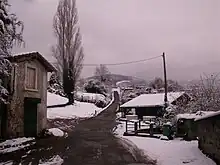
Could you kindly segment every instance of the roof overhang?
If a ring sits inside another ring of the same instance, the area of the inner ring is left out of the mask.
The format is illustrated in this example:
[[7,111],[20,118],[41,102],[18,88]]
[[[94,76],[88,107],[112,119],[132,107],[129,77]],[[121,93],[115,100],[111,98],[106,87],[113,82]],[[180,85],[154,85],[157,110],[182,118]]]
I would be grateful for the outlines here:
[[48,72],[55,72],[57,71],[55,67],[49,62],[38,52],[32,52],[28,53],[23,53],[12,56],[6,57],[10,62],[22,62],[24,61],[36,59],[37,60],[43,65]]
[[124,105],[120,106],[120,108],[144,108],[157,107],[164,107],[164,105],[150,105],[136,106],[122,106]]

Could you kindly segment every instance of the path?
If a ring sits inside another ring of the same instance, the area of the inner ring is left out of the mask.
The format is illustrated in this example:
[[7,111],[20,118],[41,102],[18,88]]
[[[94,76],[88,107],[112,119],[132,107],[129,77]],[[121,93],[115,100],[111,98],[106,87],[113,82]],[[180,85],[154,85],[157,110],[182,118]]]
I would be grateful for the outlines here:
[[73,132],[71,132],[67,138],[62,138],[60,139],[55,137],[37,140],[36,145],[29,149],[30,153],[26,151],[21,152],[11,155],[7,155],[7,157],[2,157],[5,161],[10,159],[17,160],[17,164],[20,162],[27,164],[30,162],[33,164],[38,164],[39,160],[44,158],[47,159],[55,155],[60,155],[64,160],[64,164],[69,164],[92,165],[90,164],[99,165],[116,165],[135,163],[144,163],[151,165],[155,164],[152,162],[147,160],[141,153],[138,149],[134,149],[132,155],[128,150],[124,148],[119,139],[115,137],[112,131],[116,124],[115,120],[116,116],[115,112],[117,108],[119,100],[118,92],[114,92],[114,100],[111,105],[97,116],[80,122],[75,128]]

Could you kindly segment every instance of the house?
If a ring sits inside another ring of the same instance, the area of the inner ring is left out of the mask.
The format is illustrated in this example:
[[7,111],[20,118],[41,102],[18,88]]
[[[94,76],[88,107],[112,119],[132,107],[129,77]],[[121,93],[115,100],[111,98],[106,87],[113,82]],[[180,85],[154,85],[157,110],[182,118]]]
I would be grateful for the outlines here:
[[[142,119],[143,117],[144,116],[162,116],[162,114],[164,107],[164,93],[157,93],[155,94],[143,94],[127,102],[120,106],[121,111],[125,114],[132,109],[134,109],[137,116],[138,115],[139,120],[140,119]],[[171,104],[175,105],[179,103],[180,102],[187,103],[188,100],[189,102],[189,96],[184,92],[171,92],[167,94],[168,99],[168,103]]]
[[219,111],[212,113],[208,113],[208,114],[201,117],[195,119],[195,123],[197,127],[197,134],[199,143],[199,147],[202,152],[206,154],[211,158],[219,165],[220,163],[220,111]]
[[0,105],[0,123],[1,127],[0,132],[0,138],[6,138],[24,136],[34,136],[38,135],[41,131],[47,127],[47,73],[55,71],[55,69],[40,53],[36,52],[27,53],[13,56],[12,56],[7,59],[14,63],[12,71],[10,89],[10,103],[7,105]]

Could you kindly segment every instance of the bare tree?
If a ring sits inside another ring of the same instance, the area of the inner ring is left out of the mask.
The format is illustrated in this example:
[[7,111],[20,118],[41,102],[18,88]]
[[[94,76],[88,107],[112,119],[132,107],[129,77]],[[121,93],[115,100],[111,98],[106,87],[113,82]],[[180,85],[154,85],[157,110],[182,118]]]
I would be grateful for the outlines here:
[[108,77],[108,74],[110,74],[110,72],[106,66],[107,65],[102,64],[98,67],[96,67],[95,72],[95,76],[97,76],[101,82],[105,82]]
[[194,113],[200,111],[216,111],[220,110],[220,78],[218,74],[213,74],[215,75],[207,75],[201,76],[200,80],[198,82],[191,84],[188,85],[188,89],[190,89],[189,93],[192,99],[189,103],[190,104],[183,104],[179,103],[176,108],[178,109],[174,110],[178,113]]
[[82,45],[80,30],[78,22],[78,14],[75,0],[60,0],[54,19],[53,26],[55,35],[57,40],[57,44],[52,48],[52,51],[54,56],[57,60],[59,67],[60,70],[62,74],[63,86],[64,91],[67,96],[69,100],[69,104],[75,103],[74,102],[74,92],[76,84],[76,82],[80,75],[82,68],[82,64],[84,57],[84,55]]
[[0,103],[2,102],[7,103],[8,101],[8,97],[10,93],[10,91],[8,91],[10,82],[10,77],[12,65],[11,64],[5,57],[9,56],[11,55],[11,51],[15,43],[16,44],[20,45],[23,41],[22,35],[23,31],[23,22],[19,21],[15,14],[10,13],[9,10],[9,5],[7,0],[0,0]]

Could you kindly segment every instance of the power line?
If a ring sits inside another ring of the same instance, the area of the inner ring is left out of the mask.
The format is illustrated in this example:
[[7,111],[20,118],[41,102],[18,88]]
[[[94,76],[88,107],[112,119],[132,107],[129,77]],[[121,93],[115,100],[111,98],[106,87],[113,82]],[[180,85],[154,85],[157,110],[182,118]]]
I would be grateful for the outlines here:
[[[126,62],[116,63],[102,64],[108,66],[109,66],[124,65],[136,63],[143,62],[155,59],[161,57],[161,55],[160,55],[158,56],[157,56],[145,59],[133,61]],[[101,64],[83,64],[83,66],[98,66]]]

